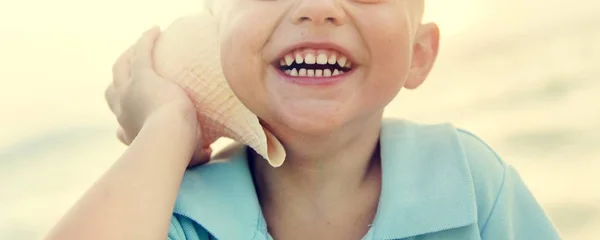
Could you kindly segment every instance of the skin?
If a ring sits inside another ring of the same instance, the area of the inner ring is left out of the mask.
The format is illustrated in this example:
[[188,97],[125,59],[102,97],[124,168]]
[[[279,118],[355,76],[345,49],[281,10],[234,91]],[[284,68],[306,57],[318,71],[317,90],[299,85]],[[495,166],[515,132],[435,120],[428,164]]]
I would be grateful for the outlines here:
[[[243,103],[261,119],[266,128],[275,134],[285,147],[287,155],[284,165],[274,169],[261,160],[253,162],[259,197],[272,236],[283,239],[325,237],[336,239],[358,239],[365,234],[375,214],[379,197],[381,172],[378,159],[378,139],[383,108],[404,88],[415,89],[424,81],[434,63],[438,51],[439,31],[435,24],[421,24],[423,1],[407,0],[377,0],[351,1],[329,0],[267,1],[231,0],[221,2],[213,8],[222,21],[222,56],[224,71],[233,90]],[[333,42],[345,48],[352,54],[356,68],[354,75],[334,86],[317,88],[296,85],[281,80],[271,66],[289,46],[302,41]]]
[[195,108],[183,90],[157,76],[152,67],[151,52],[154,40],[158,35],[158,29],[154,28],[144,33],[134,47],[124,53],[115,63],[113,71],[113,82],[106,90],[106,99],[111,110],[116,116],[121,128],[118,132],[119,138],[129,146],[120,158],[90,188],[43,239],[70,240],[84,239],[89,240],[103,239],[122,240],[128,239],[165,240],[167,235],[174,204],[183,175],[198,146],[202,146]]
[[[260,202],[271,233],[275,239],[360,239],[366,232],[375,215],[381,187],[381,170],[378,152],[378,139],[383,109],[402,88],[415,89],[424,81],[432,67],[438,52],[439,30],[435,24],[421,24],[423,0],[300,0],[282,1],[222,0],[208,5],[221,20],[224,70],[233,90],[248,108],[258,115],[264,125],[278,137],[286,149],[287,157],[282,167],[272,168],[256,154],[251,161]],[[203,145],[193,105],[185,91],[159,77],[152,68],[152,46],[159,32],[155,27],[142,35],[136,45],[122,55],[115,64],[113,82],[107,89],[106,98],[121,127],[119,137],[129,147],[110,169],[99,179],[49,233],[45,239],[166,239],[173,206],[185,170],[189,165],[207,162],[206,153],[197,147]],[[335,42],[351,52],[358,67],[354,75],[339,84],[323,88],[302,87],[283,82],[273,75],[270,65],[284,48],[293,43],[306,40]]]

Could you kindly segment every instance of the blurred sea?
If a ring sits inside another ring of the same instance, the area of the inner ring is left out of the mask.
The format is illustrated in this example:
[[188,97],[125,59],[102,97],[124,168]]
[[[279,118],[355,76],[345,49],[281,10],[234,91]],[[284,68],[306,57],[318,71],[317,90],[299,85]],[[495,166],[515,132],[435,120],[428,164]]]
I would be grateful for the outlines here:
[[[439,60],[429,80],[418,90],[401,92],[387,110],[386,115],[426,122],[450,121],[481,136],[508,162],[515,166],[538,199],[543,205],[566,239],[589,240],[600,238],[600,87],[600,2],[593,0],[560,1],[556,0],[503,1],[481,0],[463,0],[451,1],[429,0],[428,18],[439,22],[443,33]],[[85,2],[70,0],[41,1],[37,0],[0,2],[0,145],[0,240],[22,240],[39,239],[86,189],[125,149],[115,138],[116,123],[102,99],[104,88],[111,79],[111,66],[118,55],[148,27],[155,23],[165,26],[176,17],[193,11],[198,3],[194,0],[172,2],[116,1]]]

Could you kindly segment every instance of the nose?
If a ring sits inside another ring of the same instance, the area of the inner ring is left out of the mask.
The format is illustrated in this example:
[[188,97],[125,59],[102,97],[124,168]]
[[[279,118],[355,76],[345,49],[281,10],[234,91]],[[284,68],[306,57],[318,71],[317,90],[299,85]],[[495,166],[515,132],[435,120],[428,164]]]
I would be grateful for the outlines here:
[[291,20],[296,24],[309,24],[320,25],[327,24],[342,25],[346,20],[346,16],[345,12],[342,8],[340,2],[341,0],[298,0],[297,4],[291,15],[292,19]]

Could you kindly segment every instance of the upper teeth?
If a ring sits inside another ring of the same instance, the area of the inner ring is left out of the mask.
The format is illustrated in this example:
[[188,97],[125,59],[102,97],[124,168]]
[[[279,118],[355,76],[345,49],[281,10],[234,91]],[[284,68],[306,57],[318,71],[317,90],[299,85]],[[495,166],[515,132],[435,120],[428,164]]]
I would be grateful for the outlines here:
[[313,64],[324,65],[328,64],[332,65],[337,63],[341,67],[350,68],[351,64],[346,57],[338,53],[326,51],[304,50],[306,51],[299,51],[285,55],[283,59],[279,62],[281,66],[290,66],[294,63],[299,64]]

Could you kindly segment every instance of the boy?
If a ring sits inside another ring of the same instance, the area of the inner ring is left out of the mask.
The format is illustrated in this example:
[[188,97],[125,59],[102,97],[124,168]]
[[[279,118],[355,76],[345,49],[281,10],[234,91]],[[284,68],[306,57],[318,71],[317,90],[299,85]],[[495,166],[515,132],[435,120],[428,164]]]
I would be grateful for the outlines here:
[[[115,64],[113,84],[107,89],[107,99],[121,126],[120,139],[130,146],[120,159],[80,201],[50,235],[50,239],[284,239],[561,239],[554,227],[514,170],[504,162],[477,137],[446,124],[422,125],[400,120],[382,120],[383,109],[403,87],[414,90],[424,81],[436,60],[440,32],[434,23],[422,24],[423,0],[223,0],[209,3],[209,7],[220,20],[224,72],[232,89],[244,104],[261,119],[261,123],[281,141],[287,153],[285,165],[273,169],[254,152],[244,146],[234,146],[213,157],[214,162],[206,165],[206,153],[195,148],[202,145],[194,107],[184,91],[162,79],[153,71],[151,54],[153,42],[160,32],[155,28],[145,33],[134,48],[132,65],[123,57]],[[202,165],[185,170],[192,158],[201,160],[193,163]]]

